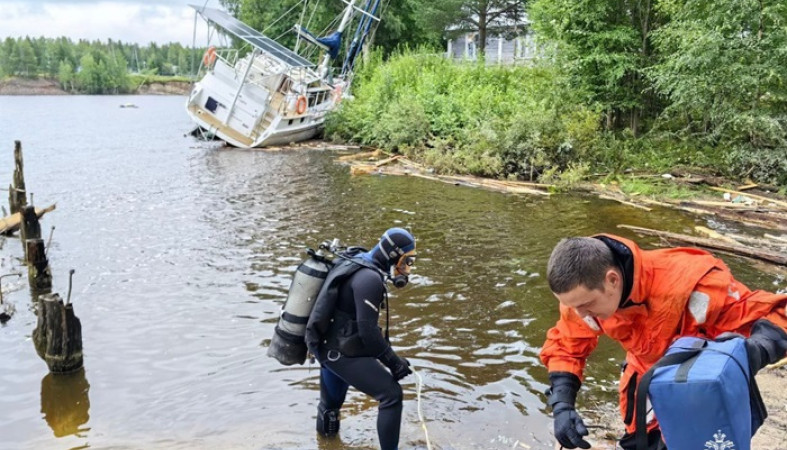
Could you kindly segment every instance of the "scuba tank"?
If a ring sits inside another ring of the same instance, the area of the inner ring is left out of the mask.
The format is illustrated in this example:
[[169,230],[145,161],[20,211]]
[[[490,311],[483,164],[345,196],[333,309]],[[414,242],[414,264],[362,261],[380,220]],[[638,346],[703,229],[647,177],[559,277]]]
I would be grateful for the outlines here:
[[307,250],[309,257],[299,265],[293,277],[284,306],[273,337],[267,352],[268,356],[273,357],[284,365],[302,364],[306,361],[307,348],[304,338],[306,326],[318,295],[330,270],[333,266],[333,262],[325,255],[324,250],[334,253],[339,244],[339,239],[335,239],[330,243],[324,242],[315,253],[311,248]]

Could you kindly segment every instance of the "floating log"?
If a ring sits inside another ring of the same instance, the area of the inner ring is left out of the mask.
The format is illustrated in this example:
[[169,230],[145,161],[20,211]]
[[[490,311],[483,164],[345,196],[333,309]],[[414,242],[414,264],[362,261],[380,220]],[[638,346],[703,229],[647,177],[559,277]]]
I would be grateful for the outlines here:
[[[0,233],[6,234],[10,234],[18,230],[22,223],[22,214],[18,212],[0,219]],[[40,219],[45,214],[56,209],[56,204],[53,204],[45,208],[35,208],[36,216]]]
[[80,369],[83,365],[81,322],[74,312],[73,305],[69,302],[64,304],[58,293],[41,295],[38,298],[38,322],[33,334],[33,340],[37,353],[47,364],[51,373],[68,373]]
[[757,249],[742,245],[726,244],[717,240],[697,237],[686,235],[621,224],[617,227],[628,229],[641,234],[656,236],[669,240],[678,241],[701,247],[718,250],[742,256],[744,256],[782,265],[787,265],[787,255],[785,255],[767,250]]
[[380,167],[387,164],[397,160],[398,159],[402,158],[402,156],[400,155],[397,155],[390,157],[377,162],[373,165],[376,167]]
[[358,153],[342,156],[337,159],[344,162],[367,158],[366,159],[374,158],[378,157],[384,153],[380,150],[374,150],[376,151]]
[[724,235],[714,230],[701,226],[695,226],[694,229],[698,232],[703,234],[712,239],[716,239],[721,240],[730,244],[737,245],[742,245],[734,239]]
[[599,198],[607,200],[610,200],[618,202],[624,205],[634,207],[640,209],[642,209],[649,212],[653,209],[642,205],[641,205],[610,196],[606,195],[599,195]]
[[20,212],[27,204],[26,192],[23,169],[23,160],[21,142],[17,140],[15,143],[14,153],[15,169],[13,175],[13,179],[12,183],[9,187],[9,205],[11,214]]

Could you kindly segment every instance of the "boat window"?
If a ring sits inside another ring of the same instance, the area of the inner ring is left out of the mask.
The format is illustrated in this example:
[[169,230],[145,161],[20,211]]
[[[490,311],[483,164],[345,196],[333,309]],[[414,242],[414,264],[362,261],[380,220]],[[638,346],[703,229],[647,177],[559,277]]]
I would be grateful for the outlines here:
[[293,119],[291,119],[288,121],[288,125],[292,125],[293,123]]
[[305,119],[303,116],[300,120],[300,123],[303,123]]
[[209,96],[205,104],[205,109],[215,114],[216,110],[218,106],[218,102],[213,98]]

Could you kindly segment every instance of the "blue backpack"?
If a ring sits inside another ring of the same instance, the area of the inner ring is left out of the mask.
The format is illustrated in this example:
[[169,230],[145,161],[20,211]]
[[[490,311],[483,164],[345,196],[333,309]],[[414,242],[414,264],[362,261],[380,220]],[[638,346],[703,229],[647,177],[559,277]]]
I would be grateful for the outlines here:
[[682,337],[674,342],[663,357],[644,374],[637,389],[636,416],[636,441],[638,450],[647,448],[646,412],[646,397],[649,397],[660,426],[663,438],[669,449],[717,450],[722,449],[750,450],[751,438],[767,416],[755,379],[750,373],[744,338],[735,338],[720,342],[694,337]]

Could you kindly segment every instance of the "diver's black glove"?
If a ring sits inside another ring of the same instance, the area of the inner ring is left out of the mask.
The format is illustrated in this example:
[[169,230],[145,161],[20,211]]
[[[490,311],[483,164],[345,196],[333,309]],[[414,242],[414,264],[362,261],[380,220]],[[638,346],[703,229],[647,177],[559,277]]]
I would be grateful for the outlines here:
[[389,368],[393,377],[397,381],[412,373],[412,370],[409,368],[410,364],[405,358],[400,357],[394,352],[393,348],[389,346],[378,358],[383,364]]
[[750,337],[745,340],[751,373],[755,374],[766,365],[775,363],[784,358],[787,353],[787,332],[772,323],[766,319],[758,319],[752,327]]
[[547,391],[548,398],[547,403],[553,410],[555,439],[565,448],[570,449],[580,448],[589,450],[592,446],[582,438],[589,434],[587,428],[575,409],[576,396],[581,383],[578,377],[572,373],[566,372],[549,372],[551,387]]

